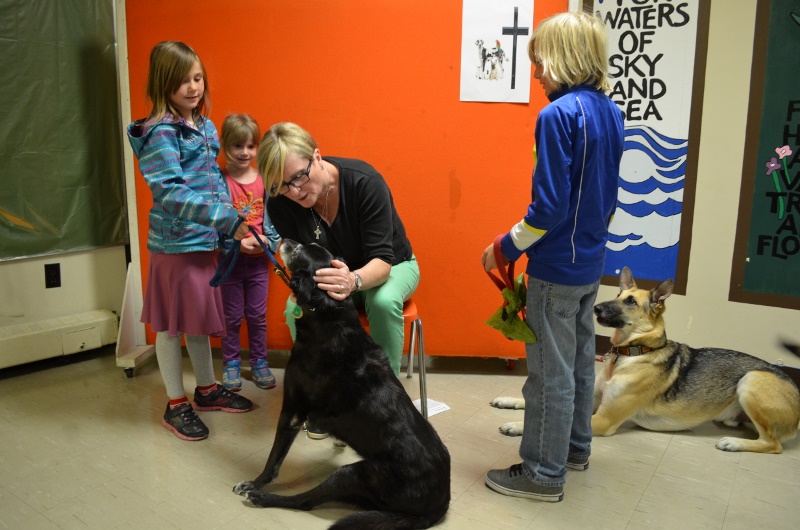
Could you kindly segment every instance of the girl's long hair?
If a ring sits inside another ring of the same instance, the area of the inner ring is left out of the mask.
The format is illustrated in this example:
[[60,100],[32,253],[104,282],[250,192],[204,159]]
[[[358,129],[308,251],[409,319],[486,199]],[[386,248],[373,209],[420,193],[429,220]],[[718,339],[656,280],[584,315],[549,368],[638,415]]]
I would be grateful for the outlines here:
[[182,42],[176,41],[165,41],[156,45],[152,50],[150,56],[150,66],[146,91],[146,95],[152,104],[152,108],[148,120],[149,124],[159,121],[168,113],[180,118],[180,113],[171,105],[169,97],[177,91],[190,72],[195,62],[199,64],[202,72],[204,83],[204,92],[192,114],[195,119],[204,114],[210,112],[211,105],[209,84],[205,68],[197,53],[189,46]]

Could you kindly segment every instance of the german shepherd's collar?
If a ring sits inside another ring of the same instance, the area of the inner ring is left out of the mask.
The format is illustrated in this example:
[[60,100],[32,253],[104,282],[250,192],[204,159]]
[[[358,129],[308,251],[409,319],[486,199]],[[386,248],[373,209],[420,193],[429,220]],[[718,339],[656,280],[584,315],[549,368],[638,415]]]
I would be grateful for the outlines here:
[[609,352],[612,355],[639,356],[654,350],[652,348],[645,346],[639,346],[634,345],[630,346],[613,346]]

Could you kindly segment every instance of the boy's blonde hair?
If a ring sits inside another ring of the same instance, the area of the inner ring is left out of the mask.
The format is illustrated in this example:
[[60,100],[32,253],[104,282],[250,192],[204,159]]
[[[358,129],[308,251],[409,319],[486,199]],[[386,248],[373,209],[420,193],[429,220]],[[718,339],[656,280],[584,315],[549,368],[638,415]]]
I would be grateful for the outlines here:
[[228,162],[232,161],[229,151],[230,147],[235,144],[246,144],[250,142],[254,143],[258,142],[260,135],[260,130],[256,121],[250,116],[246,114],[233,114],[226,117],[222,125],[220,142],[223,151]]
[[605,92],[610,90],[608,79],[607,34],[605,26],[600,18],[584,12],[568,12],[554,15],[543,20],[533,32],[528,44],[528,55],[533,64],[542,64],[543,74],[558,86],[565,85],[569,87],[582,84],[589,84]]
[[164,41],[157,44],[152,50],[150,56],[150,66],[147,84],[146,95],[153,105],[148,122],[159,122],[168,112],[179,118],[180,114],[171,104],[169,97],[177,91],[190,72],[195,62],[199,63],[202,72],[204,83],[204,93],[193,113],[194,119],[206,110],[210,113],[210,91],[206,71],[202,62],[194,50],[183,42],[175,41]]
[[264,180],[265,185],[271,196],[277,196],[283,183],[283,177],[286,158],[290,152],[304,158],[311,159],[317,147],[317,143],[311,135],[298,125],[288,122],[282,122],[273,125],[264,135],[258,147],[257,158],[257,168]]

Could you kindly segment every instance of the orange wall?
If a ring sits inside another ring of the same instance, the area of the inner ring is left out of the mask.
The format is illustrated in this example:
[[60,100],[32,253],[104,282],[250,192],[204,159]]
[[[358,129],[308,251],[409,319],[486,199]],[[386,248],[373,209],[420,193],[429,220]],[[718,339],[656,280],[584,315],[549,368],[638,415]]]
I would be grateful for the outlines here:
[[[129,0],[126,5],[132,114],[136,119],[148,113],[144,95],[150,49],[161,40],[183,40],[196,50],[207,68],[213,106],[210,116],[219,128],[226,114],[241,112],[252,114],[264,130],[277,121],[294,121],[313,133],[323,155],[361,158],[372,164],[386,177],[420,265],[422,278],[415,298],[424,322],[426,353],[430,355],[462,355],[484,357],[524,357],[524,347],[482,324],[501,304],[501,296],[482,269],[479,256],[496,234],[506,231],[524,215],[530,198],[531,151],[536,114],[547,102],[536,81],[532,83],[531,104],[459,102],[462,1],[458,0],[368,0],[328,1],[297,0],[289,2],[195,0],[189,4],[159,0]],[[289,289],[273,274],[268,302],[268,347],[287,350],[292,345],[281,315]],[[150,191],[140,177],[136,183],[143,272],[147,275],[147,213],[152,203]],[[567,0],[535,0],[535,21],[567,8]],[[527,61],[524,38],[518,49],[518,61]],[[524,270],[524,259],[516,269]]]

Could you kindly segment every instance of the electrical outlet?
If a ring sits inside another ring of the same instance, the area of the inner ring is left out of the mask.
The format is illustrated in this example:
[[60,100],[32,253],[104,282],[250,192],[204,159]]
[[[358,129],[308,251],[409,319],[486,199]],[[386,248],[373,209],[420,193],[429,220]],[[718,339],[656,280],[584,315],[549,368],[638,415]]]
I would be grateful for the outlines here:
[[45,288],[54,288],[61,287],[61,282],[60,263],[55,263],[53,264],[45,264]]

